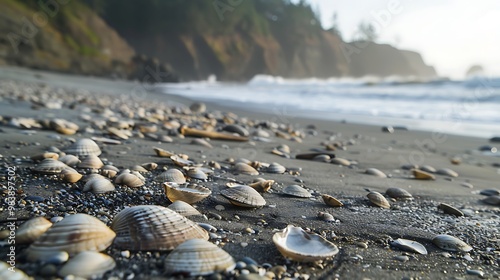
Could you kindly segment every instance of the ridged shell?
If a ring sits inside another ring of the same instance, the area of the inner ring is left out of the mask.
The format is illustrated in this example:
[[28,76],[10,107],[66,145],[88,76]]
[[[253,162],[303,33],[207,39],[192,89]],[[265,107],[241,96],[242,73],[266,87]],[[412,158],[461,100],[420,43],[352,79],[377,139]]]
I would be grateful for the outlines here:
[[17,229],[15,238],[16,244],[28,244],[34,241],[49,229],[53,224],[44,217],[37,217],[29,220],[25,222]]
[[170,253],[165,260],[165,271],[168,273],[185,273],[190,276],[201,276],[213,274],[215,272],[230,271],[234,269],[235,265],[234,259],[227,252],[213,244],[203,239],[190,239],[181,244]]
[[344,204],[334,197],[327,194],[322,194],[321,196],[325,204],[326,204],[332,207],[342,207]]
[[393,187],[386,190],[386,195],[392,198],[400,200],[409,200],[413,199],[413,196],[406,190],[401,188]]
[[79,157],[83,156],[87,156],[92,155],[98,156],[102,153],[98,145],[91,139],[86,138],[82,138],[77,141],[65,150],[69,154],[71,154]]
[[453,236],[443,234],[441,235],[437,235],[437,236],[433,238],[432,242],[438,247],[444,250],[451,251],[460,251],[467,252],[472,250],[473,248],[469,245],[461,240]]
[[302,228],[289,225],[282,232],[278,232],[273,235],[273,241],[277,248],[283,256],[299,262],[314,262],[334,257],[339,251],[335,245],[321,236],[305,232]]
[[269,173],[280,174],[285,173],[286,169],[287,168],[278,163],[274,162],[270,164],[269,167],[268,167],[264,170]]
[[101,169],[99,168],[101,168],[105,165],[104,164],[98,156],[94,155],[89,155],[82,159],[80,163],[78,164],[78,168]]
[[175,248],[186,240],[197,238],[208,240],[208,233],[202,228],[190,220],[170,209],[161,206],[149,205],[142,205],[127,208],[118,213],[113,220],[111,227],[117,235],[113,243],[117,248],[136,251],[140,250],[148,251],[152,250],[159,251],[171,250]]
[[187,171],[187,176],[194,179],[205,180],[209,179],[208,178],[206,174],[201,169],[197,168],[192,168]]
[[431,174],[421,170],[415,169],[413,169],[412,172],[415,178],[415,179],[424,180],[435,180],[435,176]]
[[233,172],[238,174],[255,175],[259,175],[259,172],[255,169],[249,165],[245,163],[239,162],[234,165]]
[[344,166],[350,166],[351,164],[351,162],[349,160],[342,158],[335,157],[337,158],[332,158],[330,161],[330,163]]
[[162,173],[158,175],[155,179],[156,181],[161,182],[171,182],[179,184],[182,184],[186,182],[186,179],[184,175],[180,170],[173,168],[174,169],[169,169]]
[[103,178],[95,178],[90,180],[85,183],[83,190],[84,192],[88,191],[92,191],[94,193],[98,194],[110,192],[115,191],[115,187],[112,182],[107,179]]
[[37,261],[49,257],[62,251],[66,252],[71,256],[83,251],[101,251],[107,248],[112,242],[115,237],[115,233],[106,226],[106,225],[96,218],[86,214],[74,214],[66,217],[61,221],[55,224],[36,240],[27,250],[27,257],[29,261]]
[[72,167],[76,166],[80,163],[80,159],[76,156],[74,155],[68,154],[59,158],[59,160],[67,165]]
[[11,270],[12,266],[3,261],[0,261],[0,279],[17,280],[32,280],[33,278],[26,275],[23,271],[16,267],[13,271]]
[[210,195],[211,193],[210,189],[206,188],[202,186],[194,185],[189,185],[185,187],[174,186],[174,184],[163,183],[164,190],[167,197],[172,203],[178,200],[181,200],[189,204],[193,204],[202,200]]
[[171,204],[166,208],[168,208],[186,217],[191,216],[202,215],[198,210],[189,204],[181,200],[177,200]]
[[437,208],[443,210],[444,213],[457,216],[457,217],[464,216],[463,212],[456,208],[450,205],[444,203],[440,203]]
[[282,193],[292,196],[304,198],[308,198],[311,197],[311,193],[302,187],[298,185],[290,185],[283,188]]
[[375,176],[381,178],[387,178],[387,175],[383,172],[375,168],[369,168],[364,172],[367,174]]
[[37,164],[33,170],[37,173],[45,174],[49,175],[62,173],[61,172],[61,171],[70,167],[57,160],[50,158],[48,158],[43,160],[38,164]]
[[123,173],[121,174],[115,178],[115,184],[124,185],[128,186],[133,188],[143,186],[144,184],[144,180],[143,182],[140,178],[133,174],[129,173]]
[[242,185],[237,186],[225,189],[220,192],[222,196],[226,198],[234,205],[251,208],[264,206],[267,203],[264,199],[256,190],[249,186]]
[[85,251],[78,254],[72,258],[66,263],[62,267],[59,272],[59,276],[66,277],[70,275],[87,279],[92,278],[99,278],[103,276],[103,274],[112,269],[116,266],[114,259],[107,255],[101,253],[89,251]]
[[378,192],[373,191],[369,193],[368,192],[367,196],[371,203],[379,207],[389,209],[390,207],[390,205],[386,198],[381,194]]
[[412,240],[397,238],[399,239],[394,240],[390,242],[390,245],[405,251],[417,253],[425,255],[427,254],[427,250],[426,250],[425,246],[424,246],[418,242]]
[[448,168],[442,168],[444,169],[440,169],[436,171],[436,174],[445,175],[445,176],[454,177],[458,177],[459,175],[458,173]]
[[71,183],[75,183],[79,181],[83,176],[83,175],[79,173],[75,170],[71,168],[67,168],[63,170],[62,170],[60,174],[60,177],[65,181]]

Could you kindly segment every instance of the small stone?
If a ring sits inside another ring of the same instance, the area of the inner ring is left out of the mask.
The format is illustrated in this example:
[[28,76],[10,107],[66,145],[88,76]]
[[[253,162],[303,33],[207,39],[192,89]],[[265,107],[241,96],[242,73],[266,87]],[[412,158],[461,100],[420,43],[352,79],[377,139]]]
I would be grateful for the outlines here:
[[241,241],[240,246],[244,248],[248,246],[248,243],[246,242],[242,242]]
[[406,262],[409,261],[409,257],[404,255],[399,255],[401,256],[396,256],[395,259],[402,262]]
[[55,223],[59,222],[64,218],[59,216],[55,216],[51,218],[50,221],[50,222]]
[[130,256],[130,251],[126,250],[125,251],[121,251],[120,253],[122,257],[127,258],[131,257]]
[[242,261],[238,261],[236,264],[235,268],[239,270],[244,269],[242,268],[246,268],[247,264],[246,263]]
[[224,211],[225,209],[226,208],[222,205],[216,205],[215,208],[217,211]]
[[394,128],[391,126],[385,126],[383,127],[382,128],[382,132],[390,133],[394,133]]
[[480,270],[474,270],[468,269],[467,268],[466,273],[470,275],[475,275],[480,277],[484,277],[484,272]]
[[358,246],[360,248],[364,248],[364,249],[368,248],[368,247],[367,243],[363,242],[356,242],[356,246]]

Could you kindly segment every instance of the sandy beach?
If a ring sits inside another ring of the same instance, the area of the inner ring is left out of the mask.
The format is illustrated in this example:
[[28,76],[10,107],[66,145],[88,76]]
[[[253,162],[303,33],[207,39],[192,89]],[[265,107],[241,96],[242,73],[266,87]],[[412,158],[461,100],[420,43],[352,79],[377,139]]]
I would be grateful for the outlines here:
[[[219,163],[222,169],[213,169],[207,180],[190,179],[195,183],[210,189],[212,195],[194,205],[204,216],[188,217],[193,221],[212,225],[218,230],[210,235],[210,241],[228,252],[239,264],[232,273],[212,275],[210,279],[269,279],[271,272],[279,279],[457,279],[500,279],[500,206],[485,203],[480,191],[486,189],[499,189],[500,158],[482,153],[479,147],[500,145],[486,139],[442,134],[437,131],[418,131],[395,129],[392,133],[384,132],[382,126],[395,125],[386,123],[376,126],[319,120],[315,115],[309,119],[295,116],[291,111],[286,115],[264,114],[250,108],[243,110],[207,103],[205,112],[195,113],[188,108],[196,101],[156,92],[153,86],[136,83],[57,74],[13,68],[1,68],[0,73],[0,149],[2,201],[0,217],[0,231],[8,232],[8,171],[14,167],[16,226],[34,216],[61,217],[77,213],[86,213],[96,217],[109,226],[115,215],[126,207],[147,204],[167,207],[170,203],[162,186],[155,178],[164,171],[175,167],[169,158],[158,157],[153,146],[188,156],[190,161],[209,169],[211,160]],[[100,160],[121,170],[151,162],[157,163],[159,168],[143,173],[145,184],[137,189],[116,184],[116,191],[103,194],[82,191],[84,182],[66,183],[56,175],[42,175],[32,172],[38,164],[30,158],[55,147],[63,151],[78,139],[96,137],[117,138],[106,129],[119,121],[130,122],[128,139],[118,139],[121,144],[115,145],[96,141],[102,151]],[[276,248],[272,240],[274,234],[288,225],[298,226],[309,232],[320,234],[339,248],[339,253],[321,263],[299,263],[285,259]],[[103,251],[115,260],[116,267],[104,275],[102,279],[176,279],[164,271],[164,263],[169,251],[130,251],[130,255],[112,245]],[[267,203],[263,208],[244,208],[232,205],[221,193],[229,182],[248,185],[257,177],[275,181],[270,191],[261,194]],[[208,127],[218,130],[229,124],[239,125],[250,132],[249,140],[242,142],[206,139],[212,148],[192,143],[193,137],[181,135],[174,129],[168,129],[174,122],[196,128]],[[27,245],[16,245],[16,268],[37,279],[56,279],[61,265],[26,261]],[[45,120],[64,119],[79,126],[74,135],[65,135],[50,129],[19,126],[20,118],[32,118],[39,123]],[[367,189],[384,194],[389,187],[405,189],[414,197],[410,200],[389,199],[390,209],[378,208],[369,201]],[[456,237],[473,247],[470,252],[448,251],[436,246],[432,241],[440,233]],[[434,173],[435,180],[416,180],[408,165],[452,169],[459,177]],[[348,166],[327,161],[296,159],[297,155],[326,150],[326,144],[336,149],[328,152],[348,162]],[[256,176],[237,174],[229,158],[237,161],[242,158],[262,163]],[[390,244],[399,237],[423,244],[429,253],[424,255],[405,251]],[[282,193],[285,186],[302,185],[312,195],[308,198],[293,197]],[[330,207],[323,202],[321,194],[329,194],[344,203],[343,207]],[[450,215],[437,208],[442,202],[462,211],[463,216]],[[287,168],[284,174],[267,173],[265,166],[275,162]],[[273,154],[272,149],[284,144],[291,149],[288,157]],[[139,131],[139,125],[153,125],[158,129],[149,135]],[[0,260],[7,261],[9,248],[4,241],[0,251]],[[374,167],[388,176],[384,179],[365,172]],[[328,222],[318,216],[319,212],[329,213],[334,218]],[[275,273],[277,266],[284,266],[287,271],[278,277]]]

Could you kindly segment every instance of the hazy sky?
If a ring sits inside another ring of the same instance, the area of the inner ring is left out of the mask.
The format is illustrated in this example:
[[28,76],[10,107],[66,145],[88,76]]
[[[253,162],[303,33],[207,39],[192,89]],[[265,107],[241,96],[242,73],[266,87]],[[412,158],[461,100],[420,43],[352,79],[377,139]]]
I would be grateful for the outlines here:
[[331,26],[333,14],[336,10],[338,17],[338,26],[345,40],[351,40],[357,29],[358,25],[362,20],[374,23],[379,35],[378,43],[390,43],[400,48],[418,51],[422,54],[425,62],[436,67],[438,74],[455,78],[462,78],[469,67],[474,64],[479,64],[484,67],[488,75],[500,76],[500,0],[481,0],[477,1],[463,0],[360,0],[356,1],[348,0],[308,0],[321,15],[323,26],[327,28]]

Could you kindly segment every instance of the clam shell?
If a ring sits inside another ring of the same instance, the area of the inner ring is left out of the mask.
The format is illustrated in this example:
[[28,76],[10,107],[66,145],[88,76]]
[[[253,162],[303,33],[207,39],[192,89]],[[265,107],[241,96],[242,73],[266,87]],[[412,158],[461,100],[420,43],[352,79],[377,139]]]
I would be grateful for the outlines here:
[[424,180],[435,180],[435,176],[431,174],[421,170],[417,169],[413,169],[412,172],[415,178],[415,179]]
[[392,188],[388,188],[386,191],[386,195],[392,198],[402,200],[409,200],[413,199],[413,196],[406,190],[401,188],[393,187]]
[[67,252],[71,256],[83,251],[101,251],[107,248],[114,239],[116,234],[103,223],[96,218],[86,214],[74,214],[66,217],[61,221],[55,224],[36,240],[27,250],[27,257],[29,261],[34,261],[41,260],[63,251]]
[[208,178],[208,177],[201,169],[197,168],[192,168],[187,171],[187,176],[194,179],[205,180],[209,179]]
[[93,155],[98,156],[102,153],[98,145],[91,139],[86,138],[82,138],[77,141],[65,150],[69,154],[71,154],[79,157],[82,156],[86,156]]
[[387,175],[383,172],[375,168],[369,168],[364,172],[367,174],[375,176],[381,178],[387,178]]
[[34,172],[48,175],[57,174],[61,173],[63,169],[70,168],[70,167],[63,163],[57,160],[50,158],[46,158],[34,167]]
[[459,175],[458,173],[448,168],[442,168],[444,169],[440,169],[436,171],[436,174],[445,175],[445,176],[454,177],[458,177]]
[[3,261],[0,261],[0,279],[19,280],[32,280],[33,278],[26,275],[23,271],[16,267],[13,271],[9,269],[13,267],[12,266]]
[[15,238],[16,244],[26,244],[31,243],[34,241],[49,229],[53,224],[44,217],[37,217],[29,220],[25,222],[17,229]]
[[160,157],[166,157],[170,158],[171,156],[175,155],[175,153],[165,150],[161,148],[155,147],[153,147],[153,149],[159,158]]
[[75,170],[71,168],[67,168],[63,170],[62,170],[60,174],[60,177],[65,181],[71,183],[75,183],[79,181],[83,176],[83,175],[79,173]]
[[213,147],[209,142],[204,139],[198,138],[196,138],[191,141],[191,144],[202,146],[208,148],[213,148]]
[[179,156],[175,155],[173,156],[170,157],[170,158],[175,165],[182,167],[186,166],[190,166],[194,165],[194,162],[183,158]]
[[265,170],[266,172],[271,173],[280,174],[285,173],[286,169],[287,168],[283,166],[278,163],[274,162],[273,161]]
[[322,194],[321,196],[325,204],[326,204],[332,207],[342,207],[344,204],[338,200],[334,197],[327,194]]
[[132,167],[131,170],[134,171],[143,173],[147,173],[148,171],[147,169],[142,166],[138,165],[136,165]]
[[311,197],[311,193],[302,187],[298,185],[290,185],[283,188],[282,193],[292,196],[304,198],[308,198]]
[[373,191],[369,193],[368,192],[367,196],[371,203],[375,205],[376,206],[387,209],[391,208],[390,207],[390,205],[386,198],[381,194],[378,192]]
[[40,161],[47,158],[51,158],[57,160],[59,159],[59,154],[54,152],[44,152],[44,153],[31,156],[31,159],[36,162]]
[[94,193],[98,194],[115,191],[115,187],[112,182],[105,178],[95,178],[90,180],[85,183],[83,190],[84,192],[88,191],[92,191]]
[[153,162],[147,162],[149,163],[145,163],[141,164],[142,167],[149,171],[151,171],[157,169],[158,165],[157,163]]
[[257,207],[262,207],[267,203],[264,199],[256,190],[249,186],[243,185],[239,185],[233,187],[222,190],[220,194],[229,200],[233,205],[252,208]]
[[330,156],[329,155],[321,154],[316,156],[311,160],[315,161],[322,162],[330,162],[331,160]]
[[352,163],[348,160],[343,158],[339,158],[335,157],[337,158],[332,158],[330,161],[330,163],[344,166],[350,166],[351,164]]
[[433,167],[428,165],[424,165],[419,168],[422,171],[429,173],[436,173],[436,169]]
[[231,124],[223,127],[222,130],[225,131],[233,133],[235,133],[241,136],[248,137],[249,135],[249,131],[240,125]]
[[69,166],[73,166],[71,167],[77,166],[80,162],[79,158],[77,156],[69,154],[68,154],[59,158],[59,162],[60,161],[64,163]]
[[180,170],[173,168],[174,169],[169,169],[166,171],[158,175],[155,179],[156,181],[163,182],[171,182],[179,184],[182,184],[186,182],[186,179],[184,175]]
[[202,186],[195,185],[191,185],[184,187],[175,186],[172,184],[163,183],[163,185],[167,198],[172,202],[179,200],[186,202],[189,204],[193,204],[202,200],[210,195],[211,193],[210,189],[206,188]]
[[197,238],[208,240],[208,233],[202,228],[190,220],[170,209],[161,206],[149,205],[142,205],[127,208],[118,213],[113,220],[111,227],[116,233],[114,244],[117,248],[136,251],[140,250],[148,251],[152,250],[159,251],[171,250],[175,248],[186,240]]
[[100,173],[104,176],[108,178],[112,178],[116,176],[119,171],[119,169],[111,165],[106,165],[101,168],[101,172]]
[[489,196],[483,199],[482,201],[487,204],[496,206],[500,206],[500,196],[498,195],[491,195],[493,196]]
[[101,168],[105,165],[104,164],[98,156],[94,155],[90,155],[82,159],[82,161],[78,164],[78,168],[101,169],[99,168]]
[[227,252],[213,244],[203,239],[191,239],[182,243],[169,254],[165,260],[165,271],[168,273],[185,273],[191,276],[201,276],[213,274],[214,272],[229,271],[234,269],[235,265],[234,259]]
[[464,216],[463,212],[456,208],[448,204],[442,203],[440,203],[437,208],[443,210],[444,213],[457,216],[457,217]]
[[108,134],[113,138],[113,137],[116,138],[123,140],[127,140],[129,138],[129,134],[127,130],[117,129],[119,128],[113,127],[109,127],[107,130]]
[[189,204],[181,200],[177,200],[171,204],[166,208],[168,208],[186,217],[191,216],[202,215],[198,210]]
[[135,175],[130,173],[123,173],[121,174],[115,178],[115,184],[125,185],[132,188],[139,187],[144,185],[144,181]]
[[259,175],[259,172],[255,169],[249,165],[245,163],[239,162],[240,163],[236,163],[233,169],[233,172],[238,174],[255,175]]
[[107,255],[101,253],[89,251],[85,251],[78,254],[72,258],[61,268],[59,272],[59,276],[64,277],[70,276],[70,275],[89,279],[90,278],[99,278],[103,276],[103,274],[112,269],[116,266],[114,259]]
[[334,257],[339,251],[335,245],[321,236],[314,234],[310,234],[306,232],[301,228],[288,225],[282,232],[278,232],[273,235],[273,241],[277,248],[283,256],[299,262],[314,262],[325,259]]
[[322,212],[318,212],[318,218],[319,218],[324,221],[330,222],[335,221],[335,220],[334,216],[328,213]]
[[434,237],[432,241],[435,245],[441,249],[449,251],[460,251],[467,252],[472,250],[473,248],[469,245],[456,237],[444,234],[442,234]]
[[427,250],[426,250],[425,246],[424,246],[418,242],[412,240],[397,238],[399,239],[394,240],[390,242],[390,245],[405,251],[417,253],[425,255],[427,254]]

